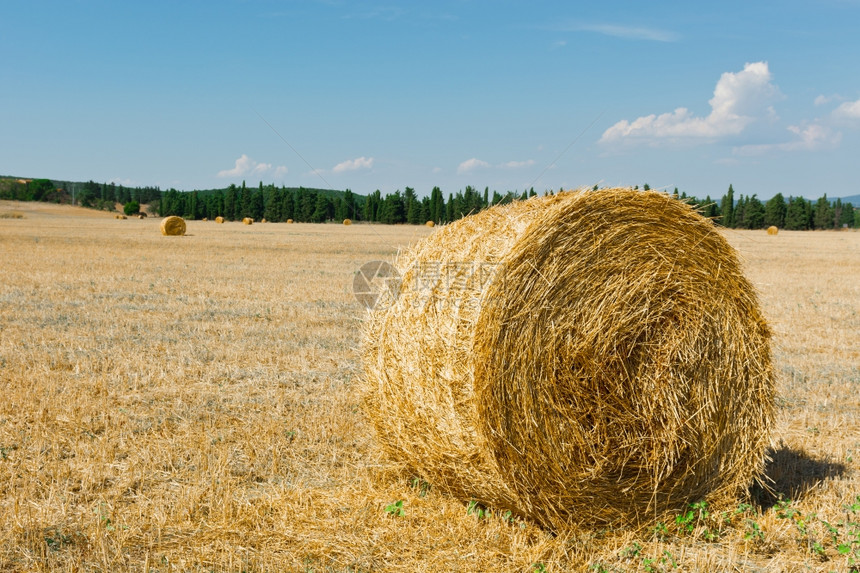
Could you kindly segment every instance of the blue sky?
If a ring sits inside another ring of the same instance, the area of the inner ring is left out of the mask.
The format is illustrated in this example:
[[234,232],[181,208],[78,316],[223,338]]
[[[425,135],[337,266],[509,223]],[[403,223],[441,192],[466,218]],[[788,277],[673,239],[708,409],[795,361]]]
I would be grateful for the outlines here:
[[0,174],[195,189],[218,187],[241,182],[389,192],[409,186],[424,196],[437,184],[446,194],[471,186],[498,191],[645,184],[720,197],[731,183],[737,192],[767,198],[774,194],[837,197],[857,194],[860,167],[860,0],[695,3],[689,2],[522,2],[463,0],[428,3],[259,0],[167,2],[1,0],[0,11]]

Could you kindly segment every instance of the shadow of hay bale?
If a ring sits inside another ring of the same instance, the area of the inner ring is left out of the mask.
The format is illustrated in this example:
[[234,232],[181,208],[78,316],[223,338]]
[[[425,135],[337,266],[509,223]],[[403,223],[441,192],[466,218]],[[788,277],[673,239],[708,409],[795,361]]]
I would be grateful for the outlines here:
[[769,449],[768,454],[769,460],[766,465],[762,480],[768,484],[766,488],[757,484],[751,490],[751,497],[764,511],[774,506],[780,498],[796,500],[801,498],[825,479],[839,478],[849,469],[846,464],[824,458],[816,458],[804,451],[781,444],[777,449]]

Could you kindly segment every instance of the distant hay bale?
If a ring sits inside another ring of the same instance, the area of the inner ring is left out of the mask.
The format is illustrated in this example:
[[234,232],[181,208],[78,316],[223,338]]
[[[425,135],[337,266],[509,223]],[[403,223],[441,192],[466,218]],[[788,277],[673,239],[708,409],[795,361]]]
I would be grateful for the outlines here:
[[142,214],[139,214],[137,218],[141,220],[146,219],[146,216]]
[[293,219],[287,219],[286,223],[287,222],[289,224],[293,224]]
[[169,236],[180,236],[185,234],[186,230],[186,222],[182,217],[176,216],[169,216],[162,220],[160,228],[162,235]]
[[767,228],[767,234],[770,235],[777,235],[779,230],[777,226],[771,226]]
[[352,224],[352,223],[351,219],[347,218],[343,220],[343,225],[347,225],[347,226]]
[[686,204],[663,193],[622,189],[562,193],[494,207],[445,226],[400,255],[395,265],[402,277],[398,297],[387,307],[374,309],[365,325],[361,351],[365,373],[362,382],[364,408],[386,453],[439,490],[530,518],[555,531],[575,526],[620,526],[662,519],[702,498],[718,505],[736,499],[762,472],[775,411],[769,328],[761,314],[754,289],[742,274],[736,253],[711,223]]
[[425,224],[425,226],[430,227],[432,227],[431,228],[435,226],[435,222],[431,220],[428,220]]
[[207,217],[203,217],[205,218],[202,218],[203,223],[204,222],[208,222],[208,218]]
[[127,216],[123,214],[117,214],[116,216],[115,214],[115,219],[122,220],[128,219],[127,218]]
[[223,224],[225,220],[224,221],[224,217],[220,216],[218,216],[215,218],[215,222],[219,224]]
[[252,225],[254,221],[253,219],[249,217],[245,217],[244,219],[243,217],[242,223],[246,225]]
[[260,222],[262,223],[266,223],[268,222],[266,218],[262,218]]

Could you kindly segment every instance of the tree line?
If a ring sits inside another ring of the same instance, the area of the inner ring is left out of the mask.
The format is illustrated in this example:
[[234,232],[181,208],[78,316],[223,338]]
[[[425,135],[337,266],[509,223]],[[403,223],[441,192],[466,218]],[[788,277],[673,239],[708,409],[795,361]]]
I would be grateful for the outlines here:
[[131,187],[109,183],[97,183],[91,180],[84,183],[65,181],[54,181],[47,179],[29,179],[1,178],[0,183],[0,199],[27,201],[39,201],[72,204],[103,210],[114,210],[115,203],[126,204],[133,201],[140,204],[158,202],[161,196],[161,190],[157,187]]
[[[433,188],[429,195],[419,198],[414,188],[410,187],[383,195],[378,189],[366,196],[355,194],[350,190],[340,191],[324,189],[278,187],[261,183],[256,187],[231,184],[228,188],[186,192],[173,189],[163,191],[157,187],[128,187],[111,183],[53,181],[46,179],[20,180],[12,178],[0,178],[0,199],[73,203],[92,208],[112,210],[117,202],[124,205],[147,204],[160,216],[178,215],[188,219],[223,217],[228,220],[240,220],[246,217],[275,222],[293,221],[320,223],[347,219],[388,224],[422,224],[429,221],[439,224],[448,223],[495,205],[536,196],[534,188],[521,192],[509,191],[503,194],[485,187],[482,192],[471,186],[446,197],[438,186]],[[804,230],[860,227],[860,216],[851,203],[828,199],[826,194],[816,200],[790,196],[786,199],[781,192],[764,202],[756,194],[735,196],[733,186],[729,185],[728,191],[718,200],[707,197],[700,199],[674,189],[673,196],[692,204],[704,215],[723,227],[741,229],[758,229],[773,226],[789,230]],[[646,183],[642,189],[651,189]]]
[[347,219],[388,224],[422,224],[429,221],[439,224],[451,222],[469,214],[480,211],[490,206],[537,195],[534,189],[521,193],[509,192],[503,195],[497,192],[490,196],[489,187],[482,192],[470,186],[456,193],[449,193],[447,201],[439,187],[434,187],[429,196],[419,198],[414,188],[409,187],[384,195],[378,190],[366,196],[355,194],[351,190],[339,191],[317,189],[277,187],[273,185],[249,187],[243,182],[241,186],[231,185],[226,189],[218,190],[183,192],[171,189],[163,193],[158,210],[159,216],[177,215],[190,219],[223,217],[227,220],[240,220],[246,217],[274,222],[288,221],[320,223]]

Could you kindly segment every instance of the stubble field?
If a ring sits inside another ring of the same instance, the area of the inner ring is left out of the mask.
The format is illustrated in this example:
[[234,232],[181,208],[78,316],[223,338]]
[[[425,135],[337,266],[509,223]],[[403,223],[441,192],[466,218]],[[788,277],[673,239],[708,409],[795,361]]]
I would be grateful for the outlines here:
[[533,525],[447,497],[381,457],[355,391],[362,372],[357,350],[364,311],[351,294],[353,274],[367,260],[392,260],[398,249],[434,231],[426,227],[189,222],[186,237],[161,237],[157,219],[115,220],[112,215],[74,208],[0,201],[0,571],[847,571],[860,556],[860,233],[854,232],[728,232],[774,331],[774,358],[778,374],[779,414],[767,475],[773,494],[758,490],[732,508],[697,508],[691,517],[654,531],[579,531],[554,536]]

